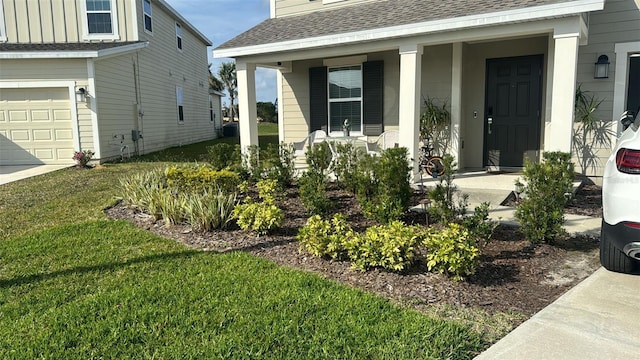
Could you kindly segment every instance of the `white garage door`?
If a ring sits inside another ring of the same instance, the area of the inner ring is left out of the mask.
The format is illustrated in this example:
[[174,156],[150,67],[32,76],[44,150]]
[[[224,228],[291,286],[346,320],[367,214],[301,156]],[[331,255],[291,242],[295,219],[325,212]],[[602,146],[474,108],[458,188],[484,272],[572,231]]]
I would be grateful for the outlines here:
[[0,165],[62,164],[72,164],[73,148],[73,140],[72,123],[68,92],[68,88],[31,88],[9,89],[0,89]]

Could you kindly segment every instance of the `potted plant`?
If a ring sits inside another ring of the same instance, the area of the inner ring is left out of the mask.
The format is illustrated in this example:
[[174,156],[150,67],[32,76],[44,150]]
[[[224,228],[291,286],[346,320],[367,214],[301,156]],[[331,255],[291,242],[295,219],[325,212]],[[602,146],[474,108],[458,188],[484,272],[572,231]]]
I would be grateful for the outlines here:
[[448,147],[449,139],[449,128],[451,120],[451,114],[447,109],[447,105],[446,101],[439,105],[431,98],[425,98],[423,106],[423,111],[420,118],[420,135],[421,139],[430,139],[430,143],[434,148],[436,154],[443,155]]
[[93,151],[89,150],[86,150],[82,151],[75,151],[72,159],[76,162],[76,167],[80,168],[84,168],[87,167],[87,164],[95,154]]

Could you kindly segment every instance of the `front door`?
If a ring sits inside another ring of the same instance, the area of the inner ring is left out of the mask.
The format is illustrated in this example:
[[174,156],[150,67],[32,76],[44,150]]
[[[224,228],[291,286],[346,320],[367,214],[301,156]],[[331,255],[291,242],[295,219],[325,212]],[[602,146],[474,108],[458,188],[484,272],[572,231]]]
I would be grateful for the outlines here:
[[494,59],[487,60],[487,70],[485,109],[485,124],[484,141],[485,151],[484,162],[485,166],[496,169],[505,168],[516,168],[523,167],[526,158],[536,162],[540,147],[540,128],[542,67],[543,55]]

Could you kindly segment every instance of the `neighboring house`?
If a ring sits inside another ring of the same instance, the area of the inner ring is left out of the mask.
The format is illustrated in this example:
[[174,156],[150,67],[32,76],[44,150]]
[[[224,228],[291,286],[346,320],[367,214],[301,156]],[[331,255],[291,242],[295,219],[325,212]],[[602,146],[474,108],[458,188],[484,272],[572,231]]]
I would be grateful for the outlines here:
[[[353,125],[352,133],[373,136],[385,130],[399,129],[400,145],[408,148],[411,158],[417,157],[421,105],[425,96],[448,102],[452,116],[450,150],[462,169],[521,168],[525,159],[539,160],[543,151],[571,151],[575,92],[577,84],[603,101],[596,115],[609,122],[612,131],[619,132],[617,118],[626,109],[636,110],[640,102],[640,18],[640,0],[290,0],[271,0],[271,18],[215,49],[214,57],[236,58],[240,112],[240,134],[243,147],[257,142],[254,69],[259,66],[277,69],[280,139],[287,142],[301,140],[312,130],[323,129],[339,135],[343,120],[348,117]],[[595,78],[595,63],[603,55],[602,61],[610,63],[607,76]],[[601,157],[607,157],[611,150],[602,148]],[[602,172],[597,167],[592,175]]]
[[0,0],[0,165],[43,164],[72,164],[73,151],[92,150],[100,161],[129,154],[135,155],[216,137],[216,119],[211,118],[208,78],[207,48],[211,42],[163,0]]
[[222,131],[223,124],[222,99],[225,95],[224,93],[211,89],[209,89],[209,119],[213,124],[216,131],[218,135],[221,135]]

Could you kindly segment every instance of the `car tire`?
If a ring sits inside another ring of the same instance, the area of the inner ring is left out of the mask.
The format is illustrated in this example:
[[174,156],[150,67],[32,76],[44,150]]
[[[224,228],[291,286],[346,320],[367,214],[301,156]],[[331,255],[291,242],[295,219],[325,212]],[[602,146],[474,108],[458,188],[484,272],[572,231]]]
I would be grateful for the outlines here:
[[600,261],[602,266],[609,271],[628,274],[636,273],[638,269],[638,261],[627,256],[619,249],[616,247],[607,239],[606,234],[603,233],[600,242]]

